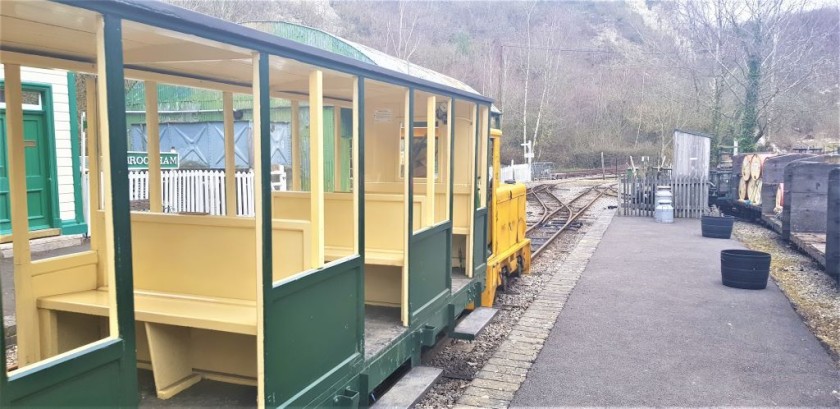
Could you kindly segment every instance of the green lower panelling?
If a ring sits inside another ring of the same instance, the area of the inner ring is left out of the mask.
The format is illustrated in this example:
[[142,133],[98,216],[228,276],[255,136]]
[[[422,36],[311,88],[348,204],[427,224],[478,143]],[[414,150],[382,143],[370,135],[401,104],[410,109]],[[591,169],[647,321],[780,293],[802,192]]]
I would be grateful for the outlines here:
[[[360,405],[364,392],[362,392],[363,387],[360,383],[361,377],[357,376],[349,381],[335,385],[325,390],[307,405],[307,407],[320,408],[356,408]],[[298,407],[298,404],[292,404],[287,407]]]
[[410,238],[409,261],[409,305],[410,317],[409,321],[411,326],[422,320],[421,316],[430,313],[442,304],[448,302],[449,290],[449,271],[446,266],[450,256],[451,246],[447,246],[447,238],[450,234],[451,224],[447,222],[414,235]]
[[479,286],[479,293],[483,291],[485,286],[486,281],[487,267],[486,260],[483,260],[476,268],[474,272],[473,279],[472,279],[475,284]]
[[430,310],[422,319],[423,325],[420,327],[422,336],[421,341],[421,345],[427,347],[434,346],[436,338],[441,332],[448,332],[448,328],[452,328],[453,320],[451,316],[449,302],[452,298],[447,296],[442,298],[439,303],[436,303],[435,308]]
[[486,271],[486,262],[488,254],[487,217],[487,208],[483,208],[475,211],[474,218],[474,256],[473,254],[474,260],[474,277],[477,273]]
[[481,293],[483,288],[482,284],[483,276],[481,277],[475,277],[471,283],[465,286],[458,292],[452,295],[452,298],[450,302],[453,308],[452,314],[453,320],[463,312],[470,303],[474,303],[474,305],[479,305]]
[[137,405],[136,380],[136,362],[128,362],[123,356],[124,342],[119,339],[78,352],[45,366],[18,373],[8,379],[0,392],[0,407],[109,407],[132,406]]
[[361,371],[363,363],[363,350],[362,346],[364,309],[363,301],[361,260],[357,257],[337,265],[331,266],[282,283],[274,288],[265,308],[265,339],[266,403],[268,407],[317,405],[333,397],[324,395],[338,392]]
[[119,388],[111,387],[115,379],[119,379],[120,366],[115,360],[105,365],[77,375],[68,381],[59,383],[52,387],[12,402],[12,406],[23,407],[111,407],[113,402],[118,402],[120,398]]
[[367,388],[364,398],[365,402],[370,391],[380,384],[398,368],[408,360],[419,362],[421,348],[415,332],[407,331],[397,338],[388,346],[375,356],[366,362],[363,374],[366,378]]

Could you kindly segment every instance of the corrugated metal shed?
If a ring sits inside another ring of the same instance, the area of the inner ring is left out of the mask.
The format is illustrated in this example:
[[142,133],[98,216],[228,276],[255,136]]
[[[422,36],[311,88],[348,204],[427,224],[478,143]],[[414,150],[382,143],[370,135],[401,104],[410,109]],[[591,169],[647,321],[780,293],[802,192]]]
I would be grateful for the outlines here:
[[324,50],[371,64],[375,64],[375,62],[369,58],[356,47],[345,40],[321,30],[301,25],[279,21],[251,21],[242,23],[242,25],[275,35],[290,40],[315,47]]
[[478,94],[476,90],[463,82],[432,70],[374,49],[342,38],[318,29],[286,22],[276,21],[258,21],[242,23],[243,25],[281,37],[371,64],[451,87]]
[[700,133],[678,130],[674,130],[674,136],[673,165],[672,174],[676,176],[705,176],[709,175],[711,143],[711,136]]

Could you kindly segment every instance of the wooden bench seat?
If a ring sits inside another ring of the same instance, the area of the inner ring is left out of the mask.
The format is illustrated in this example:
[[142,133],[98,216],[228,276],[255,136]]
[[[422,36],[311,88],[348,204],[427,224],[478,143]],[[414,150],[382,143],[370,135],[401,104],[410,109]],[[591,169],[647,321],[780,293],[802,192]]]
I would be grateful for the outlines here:
[[[378,249],[374,250],[368,249],[365,253],[365,263],[367,264],[389,266],[403,266],[404,260],[404,253],[399,250],[392,250]],[[344,247],[335,247],[327,246],[325,249],[325,259],[328,261],[334,261],[352,254],[352,249]]]
[[[157,396],[162,399],[167,399],[188,388],[202,379],[202,373],[193,367],[192,329],[205,330],[251,336],[257,336],[257,311],[255,302],[243,300],[205,297],[137,290],[134,295],[135,321],[144,325],[151,367],[154,377]],[[39,298],[37,304],[42,322],[42,340],[50,354],[58,353],[59,335],[56,330],[59,314],[63,312],[105,317],[109,315],[108,289],[98,289]],[[238,383],[256,384],[256,379],[243,378],[241,374],[223,375],[209,374],[219,379],[232,380]]]
[[[250,335],[256,335],[256,304],[252,302],[236,300],[214,299],[162,293],[135,291],[135,321],[148,322]],[[38,308],[57,311],[71,312],[89,315],[108,316],[108,290],[91,290],[40,298],[38,302]]]

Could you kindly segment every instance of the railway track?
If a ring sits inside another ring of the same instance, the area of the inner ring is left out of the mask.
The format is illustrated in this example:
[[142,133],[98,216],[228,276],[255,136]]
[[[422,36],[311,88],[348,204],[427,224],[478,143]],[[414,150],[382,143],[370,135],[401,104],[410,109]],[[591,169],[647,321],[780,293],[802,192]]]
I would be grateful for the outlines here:
[[[463,393],[463,389],[476,377],[477,370],[474,365],[477,361],[479,369],[493,356],[492,352],[505,339],[532,301],[532,296],[540,291],[545,282],[538,280],[528,280],[520,276],[510,281],[510,286],[497,294],[503,294],[496,304],[500,311],[494,325],[486,330],[495,335],[478,340],[468,348],[447,342],[442,342],[425,353],[423,362],[431,362],[444,369],[443,379],[431,393],[436,398],[426,398],[421,407],[442,407],[440,397],[455,396],[455,400]],[[526,226],[526,234],[532,241],[532,261],[558,237],[577,226],[578,219],[589,210],[596,201],[605,195],[616,194],[611,180],[599,185],[586,188],[570,200],[555,195],[553,190],[571,180],[557,180],[528,188],[527,199],[532,204],[543,211],[539,215],[527,217],[535,220]]]
[[575,178],[579,179],[598,178],[603,177],[610,178],[614,178],[618,175],[622,174],[626,171],[626,167],[622,167],[617,169],[613,168],[607,169],[598,168],[586,169],[552,173],[549,175],[543,175],[537,180],[554,180],[571,179]]
[[528,196],[537,202],[543,210],[540,219],[536,222],[529,225],[526,230],[526,234],[531,241],[532,258],[538,257],[543,250],[565,231],[572,227],[579,226],[577,219],[589,209],[593,203],[603,196],[613,194],[614,188],[606,183],[587,188],[567,202],[562,200],[553,193],[554,184],[545,184],[537,186],[528,192]]

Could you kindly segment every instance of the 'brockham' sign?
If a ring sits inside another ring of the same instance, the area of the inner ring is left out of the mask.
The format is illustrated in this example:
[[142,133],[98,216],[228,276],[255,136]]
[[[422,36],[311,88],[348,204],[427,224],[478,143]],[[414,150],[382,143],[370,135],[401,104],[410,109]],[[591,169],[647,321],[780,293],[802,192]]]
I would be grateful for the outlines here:
[[[129,151],[127,153],[128,169],[148,169],[149,160],[146,152]],[[179,157],[178,153],[162,152],[160,154],[161,169],[179,169]]]

